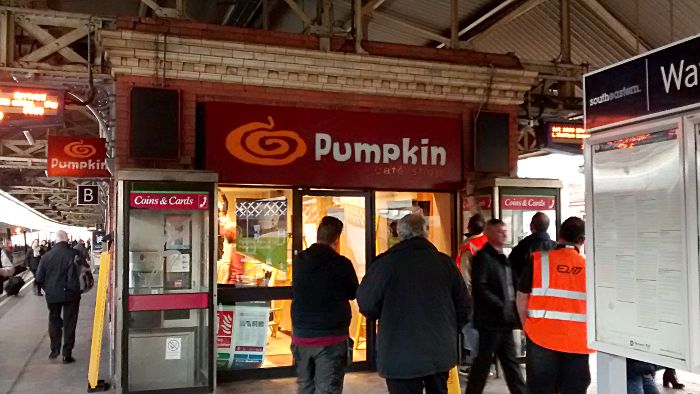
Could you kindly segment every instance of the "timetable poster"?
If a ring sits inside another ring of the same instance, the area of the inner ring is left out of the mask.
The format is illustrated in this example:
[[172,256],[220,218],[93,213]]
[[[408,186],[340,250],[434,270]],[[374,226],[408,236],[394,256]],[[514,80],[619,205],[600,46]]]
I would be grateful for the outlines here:
[[678,136],[675,128],[642,134],[624,139],[593,145],[593,205],[596,341],[681,360],[687,359],[687,312],[683,307],[687,298],[687,283],[685,278],[683,250],[683,189]]

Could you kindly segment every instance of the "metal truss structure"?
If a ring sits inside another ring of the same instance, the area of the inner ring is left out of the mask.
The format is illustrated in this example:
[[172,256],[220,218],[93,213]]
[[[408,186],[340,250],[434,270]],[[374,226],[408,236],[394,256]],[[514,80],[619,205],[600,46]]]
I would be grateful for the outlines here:
[[[109,182],[98,180],[47,177],[47,139],[49,135],[85,136],[106,138],[108,145],[108,157],[114,157],[114,100],[113,83],[109,75],[102,73],[102,53],[93,40],[95,30],[113,23],[112,19],[81,14],[7,7],[0,7],[0,82],[19,86],[64,90],[67,98],[64,113],[64,126],[48,128],[44,127],[6,130],[0,132],[0,188],[49,218],[65,224],[91,227],[105,223],[108,208]],[[77,204],[77,186],[82,184],[98,184],[101,189],[100,204],[96,206],[81,206]],[[93,76],[92,84],[95,90],[94,99],[86,106],[78,102],[87,96],[91,82],[88,76],[88,67],[92,68]],[[93,48],[89,57],[87,52],[88,40]]]

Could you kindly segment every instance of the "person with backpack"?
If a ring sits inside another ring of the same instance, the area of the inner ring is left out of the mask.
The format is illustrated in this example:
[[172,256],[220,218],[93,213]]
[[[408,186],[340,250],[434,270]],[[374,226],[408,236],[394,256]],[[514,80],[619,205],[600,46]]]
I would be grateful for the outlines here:
[[[57,242],[53,248],[41,257],[40,263],[37,272],[36,280],[44,291],[49,313],[49,332],[51,347],[49,359],[55,359],[60,355],[62,349],[63,357],[63,364],[75,363],[72,353],[75,342],[75,333],[78,317],[81,293],[87,290],[83,282],[83,274],[86,268],[89,273],[89,266],[82,255],[70,246],[67,233],[61,230],[56,233]],[[63,335],[63,347],[61,350],[61,339]]]

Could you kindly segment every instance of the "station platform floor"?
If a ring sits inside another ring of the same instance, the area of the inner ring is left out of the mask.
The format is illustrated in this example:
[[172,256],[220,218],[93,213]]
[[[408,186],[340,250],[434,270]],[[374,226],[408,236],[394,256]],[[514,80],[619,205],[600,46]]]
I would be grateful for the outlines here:
[[[63,365],[60,360],[48,361],[49,343],[47,328],[47,319],[48,313],[44,299],[33,294],[30,283],[17,297],[0,297],[0,394],[33,394],[37,393],[64,394],[86,393],[87,375],[95,297],[96,292],[92,291],[83,297],[76,334],[76,344],[73,354],[78,362],[68,365]],[[219,383],[216,393],[275,394],[294,394],[296,387],[294,378]],[[385,383],[375,372],[346,374],[344,394],[387,394]],[[679,372],[679,379],[688,385],[685,391],[661,389],[663,394],[700,393],[700,376]],[[495,394],[508,393],[504,379],[493,377],[489,381],[484,394]],[[108,361],[103,357],[100,370],[100,378],[105,378],[108,370]],[[595,380],[595,360],[593,356],[591,368]],[[588,392],[596,393],[595,381]],[[103,339],[103,354],[105,354],[107,341]],[[462,390],[466,387],[462,377]],[[661,373],[657,375],[660,386]]]

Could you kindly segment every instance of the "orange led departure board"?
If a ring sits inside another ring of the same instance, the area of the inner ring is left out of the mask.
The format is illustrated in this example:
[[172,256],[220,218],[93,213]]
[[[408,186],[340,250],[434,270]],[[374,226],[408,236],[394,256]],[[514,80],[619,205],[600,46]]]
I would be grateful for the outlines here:
[[63,92],[55,90],[36,88],[25,88],[18,86],[6,86],[0,85],[0,127],[5,127],[20,126],[27,127],[44,125],[61,124],[63,121]]

